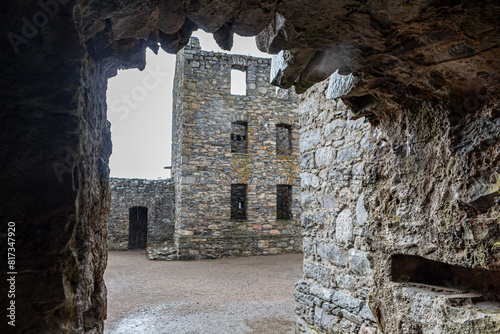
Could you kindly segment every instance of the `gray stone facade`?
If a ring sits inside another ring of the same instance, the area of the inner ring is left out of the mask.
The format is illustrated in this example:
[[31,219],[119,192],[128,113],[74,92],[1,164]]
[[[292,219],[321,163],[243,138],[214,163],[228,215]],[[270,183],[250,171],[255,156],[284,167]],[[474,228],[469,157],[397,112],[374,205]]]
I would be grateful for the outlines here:
[[[177,56],[174,96],[172,153],[173,173],[176,191],[176,227],[175,240],[180,259],[201,258],[215,258],[223,256],[241,256],[298,252],[301,248],[301,237],[299,201],[298,130],[298,95],[269,85],[270,60],[246,56],[202,51],[196,38],[192,38],[190,42]],[[292,185],[291,219],[277,219],[277,185]],[[231,219],[231,185],[246,185],[246,202],[239,203],[246,209],[246,219]],[[231,69],[246,71],[246,95],[230,95]],[[285,137],[277,128],[277,124],[288,126],[291,146],[287,155],[277,155],[276,136]]]
[[174,193],[174,184],[172,179],[157,180],[114,178],[110,178],[111,192],[111,202],[110,217],[108,225],[108,248],[112,250],[127,250],[129,247],[129,232],[130,220],[135,217],[130,217],[130,210],[135,207],[147,208],[147,247],[150,259],[167,258],[169,255],[172,260],[176,253],[173,247],[174,221],[175,198]]

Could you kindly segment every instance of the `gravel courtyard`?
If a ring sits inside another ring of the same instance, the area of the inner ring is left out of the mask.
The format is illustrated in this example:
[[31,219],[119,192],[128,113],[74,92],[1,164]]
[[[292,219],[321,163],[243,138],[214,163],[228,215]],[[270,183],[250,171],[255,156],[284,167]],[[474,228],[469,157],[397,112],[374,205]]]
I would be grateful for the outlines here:
[[110,252],[105,277],[108,293],[108,318],[105,325],[105,334],[191,334],[202,333],[207,334],[268,333],[284,334],[293,333],[294,316],[293,307],[293,284],[302,277],[302,255],[284,255],[181,262],[148,261],[144,251],[129,251],[125,252]]

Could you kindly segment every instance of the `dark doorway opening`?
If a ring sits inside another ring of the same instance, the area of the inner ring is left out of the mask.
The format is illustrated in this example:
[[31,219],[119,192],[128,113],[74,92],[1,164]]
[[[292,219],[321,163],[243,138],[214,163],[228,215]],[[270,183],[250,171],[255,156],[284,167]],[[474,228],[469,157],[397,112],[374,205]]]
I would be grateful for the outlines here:
[[145,249],[147,242],[147,207],[133,207],[129,209],[129,232],[128,249]]

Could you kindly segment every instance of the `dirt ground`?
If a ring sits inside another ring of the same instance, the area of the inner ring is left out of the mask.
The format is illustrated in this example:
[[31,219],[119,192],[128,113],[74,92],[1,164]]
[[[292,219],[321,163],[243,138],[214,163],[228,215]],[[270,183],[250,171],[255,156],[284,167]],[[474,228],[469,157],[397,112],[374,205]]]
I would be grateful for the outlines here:
[[212,334],[261,333],[269,334],[274,333],[278,334],[293,333],[294,320],[293,301],[293,284],[302,277],[302,255],[289,255],[267,256],[197,261],[148,261],[144,251],[128,251],[126,252],[110,252],[105,277],[108,293],[108,318],[105,324],[105,334],[193,334],[197,333]]

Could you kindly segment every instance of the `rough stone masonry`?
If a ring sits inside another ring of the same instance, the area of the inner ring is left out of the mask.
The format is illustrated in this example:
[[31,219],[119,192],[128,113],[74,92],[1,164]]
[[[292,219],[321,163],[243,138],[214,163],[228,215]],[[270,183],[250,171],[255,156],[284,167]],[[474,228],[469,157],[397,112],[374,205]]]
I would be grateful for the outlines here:
[[[387,333],[498,333],[500,329],[500,271],[491,269],[497,264],[500,245],[498,164],[500,120],[496,106],[482,108],[453,125],[440,123],[430,114],[438,106],[426,103],[407,108],[406,114],[373,124],[364,117],[357,117],[339,96],[348,93],[359,78],[334,73],[329,79],[315,85],[302,95],[300,106],[300,128],[302,225],[304,229],[304,278],[295,284],[296,333],[357,333],[364,334]],[[480,173],[469,159],[488,159]],[[478,153],[481,146],[484,151],[488,146],[488,158]],[[460,136],[455,135],[459,128],[468,129]]]
[[[5,2],[0,17],[1,100],[0,127],[0,209],[1,235],[7,235],[7,222],[16,222],[16,272],[16,332],[59,333],[101,333],[106,315],[106,289],[103,279],[106,262],[106,242],[110,195],[108,159],[112,149],[106,117],[106,81],[123,68],[145,68],[145,47],[175,53],[188,43],[191,32],[199,28],[211,33],[223,47],[230,48],[233,34],[258,37],[258,48],[273,54],[279,53],[282,59],[271,82],[284,88],[294,86],[299,94],[336,72],[361,78],[343,100],[357,117],[365,116],[374,131],[383,134],[369,152],[371,164],[364,164],[363,197],[371,239],[367,257],[373,271],[373,284],[367,300],[380,330],[386,333],[439,333],[451,328],[467,333],[496,331],[494,317],[485,315],[481,321],[451,316],[477,308],[477,297],[462,299],[417,294],[410,285],[420,284],[453,288],[469,285],[487,299],[496,299],[496,285],[489,277],[500,270],[498,217],[499,113],[500,6],[497,0],[415,0],[409,1],[299,0],[129,1],[73,0],[22,0]],[[0,323],[3,332],[10,330],[5,322]],[[1,242],[2,252],[6,254],[6,242]],[[421,300],[433,301],[431,309]],[[450,302],[449,308],[434,306]],[[317,231],[323,230],[320,220]]]
[[[175,242],[179,259],[204,258],[215,258],[224,256],[292,253],[300,251],[302,238],[300,227],[298,145],[298,96],[291,91],[287,91],[271,86],[269,80],[271,59],[204,51],[200,48],[198,39],[192,37],[190,42],[177,56],[174,92],[172,158],[172,168],[176,194],[175,217]],[[230,90],[232,70],[243,71],[246,76],[246,93],[242,95],[232,95]],[[284,186],[291,190],[285,193],[277,190]],[[284,152],[276,148],[280,145],[289,148]],[[287,210],[287,215],[280,216],[280,209]],[[285,136],[281,128],[287,128]]]
[[147,247],[150,259],[167,258],[172,259],[176,258],[176,252],[173,246],[175,198],[173,179],[157,180],[112,178],[110,179],[111,189],[111,197],[110,216],[108,226],[108,248],[111,250],[126,250],[130,248],[129,237],[136,231],[130,231],[130,224],[133,217],[132,208],[145,208],[146,219],[144,223],[146,231],[144,237],[145,241],[144,248]]

